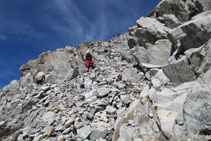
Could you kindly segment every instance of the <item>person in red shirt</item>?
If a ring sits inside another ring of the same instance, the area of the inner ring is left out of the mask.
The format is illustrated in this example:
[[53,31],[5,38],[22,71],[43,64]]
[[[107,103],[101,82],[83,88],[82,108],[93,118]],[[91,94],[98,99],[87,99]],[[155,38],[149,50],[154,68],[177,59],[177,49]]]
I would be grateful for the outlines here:
[[86,64],[85,62],[86,68],[87,73],[88,72],[90,67],[95,68],[94,62],[92,60],[93,57],[97,62],[98,60],[96,58],[89,53],[87,53],[86,56]]

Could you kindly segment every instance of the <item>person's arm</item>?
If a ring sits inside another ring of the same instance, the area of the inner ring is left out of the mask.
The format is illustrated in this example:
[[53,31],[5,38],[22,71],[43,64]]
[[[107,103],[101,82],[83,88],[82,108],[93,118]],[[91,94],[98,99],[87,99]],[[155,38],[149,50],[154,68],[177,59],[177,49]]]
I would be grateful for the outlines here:
[[98,61],[93,55],[92,58],[94,58],[98,63]]

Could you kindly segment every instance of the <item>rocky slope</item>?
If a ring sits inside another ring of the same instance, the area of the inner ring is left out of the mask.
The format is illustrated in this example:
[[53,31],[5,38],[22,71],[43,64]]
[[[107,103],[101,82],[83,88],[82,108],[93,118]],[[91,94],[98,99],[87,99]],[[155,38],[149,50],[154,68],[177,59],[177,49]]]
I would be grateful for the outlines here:
[[[155,141],[176,140],[180,141],[193,140],[211,140],[211,57],[211,2],[207,0],[195,1],[197,0],[164,0],[146,17],[141,17],[135,26],[129,28],[128,33],[114,36],[107,42],[99,41],[97,42],[93,41],[81,43],[78,47],[67,47],[51,52],[42,53],[36,60],[32,60],[21,66],[20,71],[22,77],[18,80],[14,80],[0,91],[0,140],[7,141],[70,141],[76,140],[79,141],[85,140],[100,141],[110,140],[117,141]],[[97,67],[89,72],[85,72],[84,59],[84,55],[88,49],[99,61],[95,63]]]

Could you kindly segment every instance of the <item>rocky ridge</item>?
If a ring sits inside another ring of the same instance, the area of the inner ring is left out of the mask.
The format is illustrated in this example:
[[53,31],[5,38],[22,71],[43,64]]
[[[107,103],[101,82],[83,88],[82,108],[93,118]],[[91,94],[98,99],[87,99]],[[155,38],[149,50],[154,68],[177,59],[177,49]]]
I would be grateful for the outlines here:
[[[20,71],[22,77],[18,80],[14,80],[7,86],[0,90],[0,140],[11,141],[58,141],[71,141],[75,140],[80,141],[84,140],[101,141],[107,140],[120,141],[139,141],[176,140],[180,141],[187,140],[211,140],[211,83],[210,79],[211,73],[211,2],[207,0],[195,1],[197,0],[163,0],[158,5],[147,17],[142,17],[138,19],[136,25],[128,29],[128,33],[114,36],[107,42],[99,41],[93,41],[81,43],[78,47],[67,47],[51,52],[42,53],[36,60],[32,60],[21,66]],[[95,63],[97,67],[89,72],[85,72],[84,59],[84,55],[88,49],[99,61]]]

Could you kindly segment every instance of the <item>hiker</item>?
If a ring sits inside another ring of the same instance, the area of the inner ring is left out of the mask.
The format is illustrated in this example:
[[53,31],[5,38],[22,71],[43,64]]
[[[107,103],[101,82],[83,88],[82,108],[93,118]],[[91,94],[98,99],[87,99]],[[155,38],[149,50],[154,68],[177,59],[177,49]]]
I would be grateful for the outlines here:
[[88,52],[86,55],[86,65],[85,63],[86,67],[86,71],[88,72],[90,67],[92,67],[94,70],[95,67],[94,62],[92,60],[93,57],[97,62],[98,60]]

